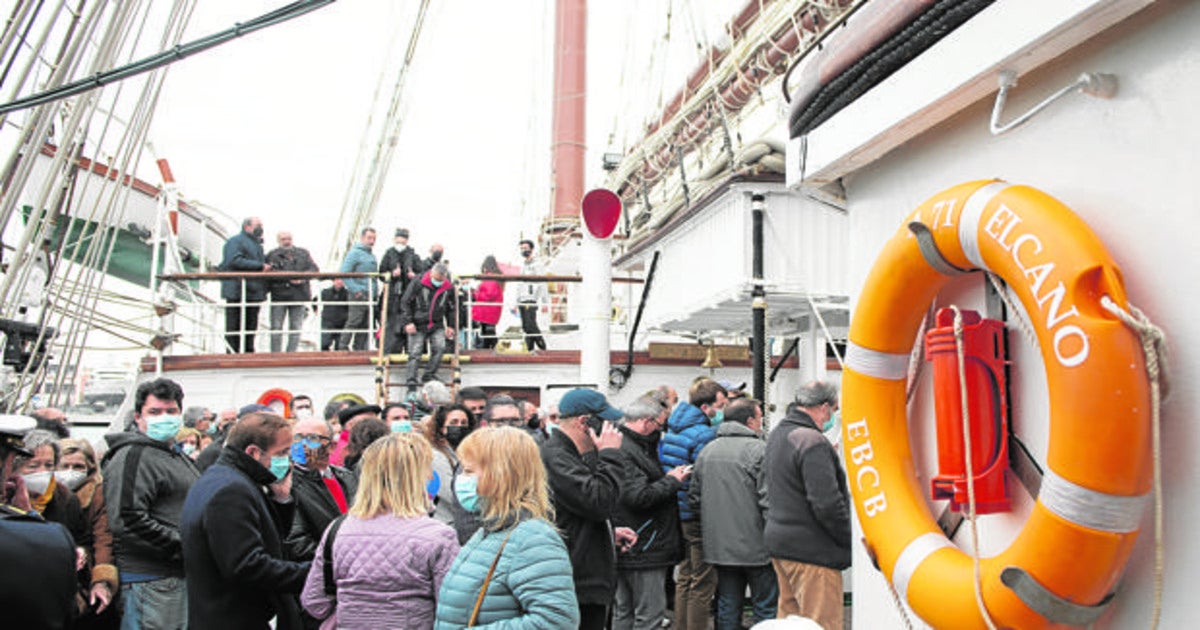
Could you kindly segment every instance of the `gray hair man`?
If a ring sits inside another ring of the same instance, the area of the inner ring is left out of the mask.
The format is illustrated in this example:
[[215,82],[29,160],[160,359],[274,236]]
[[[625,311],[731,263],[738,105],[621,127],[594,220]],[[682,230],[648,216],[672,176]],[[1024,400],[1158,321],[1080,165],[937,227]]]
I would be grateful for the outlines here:
[[849,496],[845,475],[835,451],[820,429],[833,417],[839,406],[836,387],[824,382],[812,382],[800,388],[785,417],[771,433],[767,441],[765,460],[769,503],[764,538],[780,585],[778,615],[798,615],[816,620],[826,630],[842,629],[844,615],[841,571],[851,563]]
[[676,494],[690,473],[689,466],[678,466],[666,472],[658,464],[657,447],[665,418],[662,403],[645,395],[624,408],[625,420],[618,428],[623,437],[619,449],[605,449],[599,456],[620,474],[621,490],[613,522],[614,527],[627,527],[639,531],[639,538],[648,541],[632,547],[617,557],[617,582],[612,627],[616,630],[659,627],[666,611],[666,594],[663,588],[667,575],[682,554],[682,541],[676,504]]
[[296,560],[312,560],[320,538],[331,522],[341,514],[345,514],[352,503],[357,489],[357,481],[353,473],[345,468],[331,465],[332,437],[329,425],[317,417],[298,420],[292,428],[292,445],[291,454],[293,469],[291,496],[295,503],[295,515],[285,543],[289,558]]

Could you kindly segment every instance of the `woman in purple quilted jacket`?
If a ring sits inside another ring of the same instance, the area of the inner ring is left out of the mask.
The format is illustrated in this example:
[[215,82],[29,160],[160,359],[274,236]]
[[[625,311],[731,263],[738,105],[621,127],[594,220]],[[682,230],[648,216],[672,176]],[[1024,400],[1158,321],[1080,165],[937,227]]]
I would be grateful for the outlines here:
[[432,449],[424,437],[415,433],[395,433],[375,442],[363,454],[358,491],[353,505],[332,542],[332,573],[337,590],[332,596],[326,592],[324,560],[328,529],[320,542],[300,601],[308,613],[325,621],[321,628],[433,628],[438,590],[460,547],[453,529],[427,516],[432,506],[426,484],[432,477]]

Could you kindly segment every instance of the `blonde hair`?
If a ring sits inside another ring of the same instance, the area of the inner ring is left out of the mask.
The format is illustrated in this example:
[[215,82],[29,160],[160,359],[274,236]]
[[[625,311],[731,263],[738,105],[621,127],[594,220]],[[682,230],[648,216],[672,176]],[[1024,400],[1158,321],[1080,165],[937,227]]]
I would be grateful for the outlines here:
[[508,426],[486,428],[474,431],[463,440],[458,449],[459,458],[478,472],[477,491],[482,500],[481,521],[495,524],[490,528],[501,529],[522,520],[523,513],[549,521],[554,520],[550,504],[546,474],[537,444],[527,432]]
[[88,470],[88,475],[95,475],[99,476],[99,470],[94,449],[87,440],[79,438],[65,438],[60,441],[61,451],[60,457],[77,453],[83,454]]
[[364,452],[362,457],[359,484],[354,504],[348,512],[355,517],[369,519],[388,513],[403,517],[425,516],[428,512],[430,502],[426,487],[432,468],[432,452],[428,441],[418,433],[393,433],[372,443]]

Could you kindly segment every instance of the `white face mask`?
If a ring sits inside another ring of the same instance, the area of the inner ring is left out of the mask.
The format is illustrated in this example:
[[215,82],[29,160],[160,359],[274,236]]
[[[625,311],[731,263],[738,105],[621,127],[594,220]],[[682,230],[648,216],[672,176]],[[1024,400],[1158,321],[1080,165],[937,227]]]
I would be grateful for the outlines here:
[[313,413],[311,409],[307,408],[294,409],[294,415],[296,419],[307,419],[312,417]]
[[41,495],[46,492],[53,477],[52,471],[40,471],[40,472],[22,475],[27,490],[34,495]]
[[88,476],[85,472],[77,470],[61,470],[54,473],[54,478],[73,492],[77,490],[84,482]]

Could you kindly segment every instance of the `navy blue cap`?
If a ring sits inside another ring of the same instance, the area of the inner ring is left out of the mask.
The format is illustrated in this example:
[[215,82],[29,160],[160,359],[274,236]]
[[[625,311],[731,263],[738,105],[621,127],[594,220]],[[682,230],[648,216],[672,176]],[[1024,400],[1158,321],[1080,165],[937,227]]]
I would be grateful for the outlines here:
[[567,418],[585,415],[595,415],[607,420],[619,420],[624,415],[621,411],[610,405],[604,395],[596,391],[589,389],[578,388],[568,392],[560,399],[558,406],[560,417]]
[[237,418],[239,419],[251,413],[260,412],[272,412],[271,408],[265,405],[255,403],[253,404],[249,404],[242,407],[238,410]]

